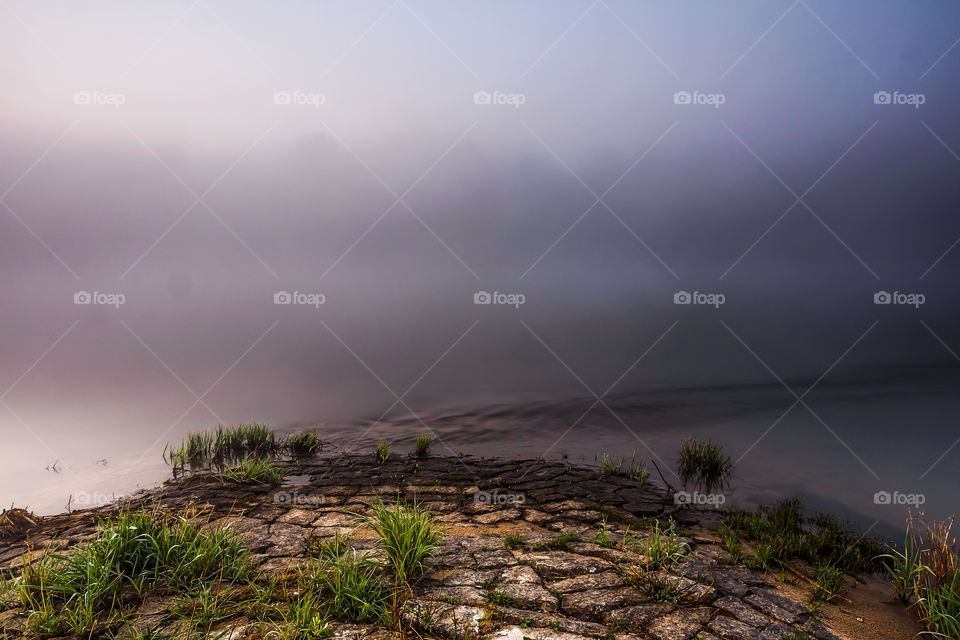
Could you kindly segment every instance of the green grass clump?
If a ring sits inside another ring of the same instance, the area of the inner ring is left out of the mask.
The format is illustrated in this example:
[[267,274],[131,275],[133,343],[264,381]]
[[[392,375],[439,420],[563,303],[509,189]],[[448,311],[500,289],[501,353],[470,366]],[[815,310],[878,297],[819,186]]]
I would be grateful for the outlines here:
[[729,457],[723,455],[721,449],[708,441],[698,441],[691,437],[684,440],[681,446],[680,455],[679,473],[684,482],[694,479],[708,491],[724,486],[733,467]]
[[378,565],[363,555],[358,555],[356,551],[349,551],[334,561],[324,563],[301,574],[300,584],[301,592],[314,595],[318,603],[314,608],[325,616],[332,616],[349,622],[362,623],[385,624],[389,621],[391,597],[391,590],[384,584]]
[[306,432],[300,432],[292,435],[287,438],[284,443],[293,454],[306,455],[311,455],[315,453],[320,449],[322,442],[315,432],[310,431]]
[[415,447],[415,452],[418,457],[426,457],[434,440],[433,436],[428,433],[423,433],[416,438]]
[[646,538],[640,545],[642,553],[647,557],[648,565],[664,570],[675,564],[683,555],[688,546],[685,542],[680,541],[675,522],[671,519],[666,527],[661,527],[659,520],[655,520],[653,528],[649,530]]
[[550,539],[540,542],[532,548],[537,551],[558,550],[567,550],[569,544],[581,541],[580,535],[572,533],[564,532]]
[[627,573],[627,581],[642,594],[645,600],[653,602],[666,602],[679,603],[687,593],[680,587],[676,578],[665,572],[641,569]]
[[21,604],[27,612],[31,629],[38,635],[68,633],[91,636],[110,630],[120,624],[126,612],[152,592],[175,589],[188,593],[201,593],[204,583],[231,583],[244,579],[250,571],[246,550],[230,530],[202,531],[184,519],[170,517],[158,511],[123,511],[114,519],[101,521],[97,535],[90,543],[69,554],[47,554],[24,568],[18,587]]
[[599,461],[600,471],[602,475],[616,475],[621,473],[623,464],[622,459],[613,460],[608,454],[604,452],[600,456],[598,460]]
[[345,537],[341,537],[340,533],[336,533],[333,538],[325,540],[318,538],[313,538],[309,541],[307,549],[307,555],[322,560],[331,561],[339,559],[349,550],[349,546]]
[[828,602],[834,598],[843,590],[845,583],[845,573],[833,565],[825,564],[818,567],[815,574],[815,583],[812,598],[813,603]]
[[164,460],[170,464],[175,473],[188,468],[210,468],[220,470],[238,462],[252,454],[263,459],[283,454],[301,456],[312,455],[319,451],[323,443],[314,431],[299,432],[288,436],[278,436],[273,429],[263,424],[256,423],[231,427],[218,426],[215,431],[191,432],[177,445],[166,444],[163,454]]
[[904,548],[900,550],[893,549],[881,557],[889,573],[894,577],[898,596],[915,607],[925,630],[922,634],[937,638],[960,638],[960,547],[952,533],[953,517],[947,520],[930,523],[921,514],[917,516],[911,513],[908,523]]
[[784,563],[794,559],[801,559],[814,566],[831,565],[846,573],[859,574],[884,570],[880,557],[883,550],[877,542],[849,531],[832,517],[821,514],[805,519],[800,501],[793,499],[752,510],[734,509],[729,512],[725,521],[727,527],[738,536],[770,549],[766,553],[768,562]]
[[385,441],[379,441],[376,446],[375,451],[375,459],[377,464],[381,465],[387,462],[390,456],[390,444]]
[[524,536],[517,534],[510,534],[504,537],[504,544],[506,548],[511,549],[521,549],[526,546],[526,542]]
[[396,504],[388,507],[380,499],[371,505],[372,513],[365,521],[379,537],[387,555],[390,568],[398,585],[407,586],[423,572],[425,560],[437,551],[441,534],[434,521],[432,515],[415,504],[409,507],[398,500]]
[[250,455],[244,458],[241,462],[224,473],[225,478],[235,482],[249,484],[267,484],[278,485],[282,483],[285,477],[285,471],[270,460]]

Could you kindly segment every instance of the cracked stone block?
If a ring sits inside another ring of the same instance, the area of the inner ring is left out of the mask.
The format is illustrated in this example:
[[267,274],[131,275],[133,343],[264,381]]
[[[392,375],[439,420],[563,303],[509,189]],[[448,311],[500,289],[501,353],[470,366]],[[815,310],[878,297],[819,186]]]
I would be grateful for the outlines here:
[[732,596],[726,596],[715,601],[713,605],[721,611],[741,621],[756,627],[763,627],[769,623],[769,619],[751,607],[745,604],[740,600]]
[[628,630],[639,631],[643,629],[653,620],[657,618],[668,614],[673,611],[676,607],[669,603],[662,602],[660,603],[650,603],[630,606],[612,611],[609,616],[610,622],[617,623]]
[[421,584],[428,586],[442,585],[443,586],[475,586],[491,580],[495,580],[499,577],[499,573],[493,570],[487,571],[479,571],[456,569],[445,569],[428,573],[421,580]]
[[587,636],[601,638],[606,636],[608,632],[606,626],[602,624],[575,620],[558,615],[509,607],[503,607],[497,606],[496,620],[509,624],[547,628]]
[[487,601],[487,597],[486,593],[475,586],[444,586],[440,587],[430,587],[424,590],[423,597],[425,599],[465,605],[481,606],[485,605]]
[[556,612],[558,607],[557,599],[548,591],[538,584],[524,583],[514,583],[498,585],[494,591],[505,596],[522,608],[536,609],[547,612]]
[[796,634],[796,629],[780,624],[770,624],[760,635],[758,640],[782,640],[787,634],[791,633]]
[[760,631],[753,627],[728,616],[722,615],[718,615],[708,626],[711,631],[725,639],[730,640],[758,640],[760,636]]
[[561,607],[565,614],[595,620],[604,620],[612,610],[617,609],[638,601],[639,597],[637,593],[629,589],[604,590],[588,591],[564,595],[561,601]]
[[474,521],[481,524],[492,524],[504,521],[515,521],[521,518],[521,513],[515,509],[497,509],[497,510],[472,517]]
[[807,608],[802,604],[793,601],[787,598],[765,590],[756,590],[743,599],[764,613],[775,617],[784,622],[791,624],[797,623],[802,615],[807,614]]
[[498,568],[515,562],[513,555],[503,549],[495,551],[479,552],[474,553],[474,565],[481,569]]
[[673,612],[665,616],[656,619],[647,627],[647,632],[658,640],[688,640],[701,630],[704,623],[708,621],[713,614],[712,610],[705,608],[688,609],[684,608]]
[[480,632],[480,623],[484,616],[484,609],[478,607],[461,605],[462,606],[450,606],[439,612],[430,628],[431,632],[446,637],[463,637],[478,636]]
[[505,583],[530,584],[540,585],[540,579],[538,574],[530,566],[524,565],[512,565],[501,571],[498,578],[498,582]]
[[617,573],[613,571],[606,571],[598,573],[583,575],[552,582],[547,585],[550,589],[564,593],[570,593],[588,590],[603,589],[619,586],[621,585],[621,579]]
[[805,632],[813,636],[819,640],[841,640],[838,636],[825,627],[820,623],[814,620],[809,620],[802,626]]
[[629,565],[635,564],[639,558],[638,554],[614,548],[604,547],[594,543],[584,542],[572,543],[567,547],[571,552],[586,556],[601,558],[613,563],[617,563]]
[[292,524],[302,526],[307,526],[313,523],[317,518],[317,511],[312,509],[292,508],[286,513],[282,515],[277,519],[277,523]]
[[556,552],[533,552],[520,554],[519,559],[532,567],[543,579],[551,579],[571,577],[578,575],[595,573],[608,568],[609,564],[597,559],[558,551]]
[[484,640],[589,640],[588,637],[572,633],[557,631],[547,628],[521,628],[513,625],[484,636]]
[[279,556],[293,556],[302,554],[306,547],[308,536],[308,530],[303,527],[291,524],[274,524],[270,526],[270,542],[272,542],[272,547],[266,552],[270,555]]

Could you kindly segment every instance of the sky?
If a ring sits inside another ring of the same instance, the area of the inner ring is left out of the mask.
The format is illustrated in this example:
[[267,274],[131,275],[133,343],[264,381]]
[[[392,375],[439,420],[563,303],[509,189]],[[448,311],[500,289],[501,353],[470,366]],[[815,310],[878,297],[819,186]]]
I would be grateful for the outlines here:
[[2,100],[0,104],[0,427],[18,441],[15,453],[48,463],[68,447],[94,455],[104,444],[136,450],[200,425],[261,419],[280,424],[353,420],[378,415],[402,396],[411,408],[578,396],[595,392],[779,381],[799,392],[821,377],[852,377],[903,366],[958,367],[960,348],[955,287],[960,260],[960,122],[960,8],[953,2],[537,2],[109,2],[3,1],[0,6]]

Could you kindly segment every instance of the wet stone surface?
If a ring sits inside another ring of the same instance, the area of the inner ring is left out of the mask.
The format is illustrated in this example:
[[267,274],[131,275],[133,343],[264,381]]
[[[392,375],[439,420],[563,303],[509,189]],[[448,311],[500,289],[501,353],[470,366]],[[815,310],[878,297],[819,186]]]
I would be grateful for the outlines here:
[[[809,611],[805,603],[777,594],[775,577],[726,563],[714,531],[717,513],[678,507],[663,489],[618,475],[598,477],[597,471],[535,460],[511,461],[456,458],[394,459],[376,466],[370,456],[341,456],[304,462],[293,472],[307,478],[295,493],[311,498],[311,504],[276,497],[278,492],[293,493],[292,487],[247,486],[198,477],[172,482],[116,505],[44,518],[22,537],[0,541],[0,569],[6,577],[18,576],[25,552],[28,562],[52,542],[67,549],[94,537],[98,520],[112,515],[122,506],[160,505],[169,512],[187,512],[205,527],[232,527],[248,547],[260,573],[279,574],[306,562],[311,541],[344,537],[350,547],[382,558],[377,539],[357,519],[379,495],[387,502],[402,498],[430,509],[445,534],[440,549],[402,607],[402,620],[420,634],[440,638],[498,640],[578,640],[586,638],[618,640],[773,640],[795,631],[826,640],[838,637]],[[183,637],[251,638],[252,623],[242,612],[201,633],[185,628],[173,615],[174,597],[150,597],[115,635],[132,638],[136,629],[156,629],[164,638],[179,629]],[[663,525],[673,516],[687,545],[683,559],[660,574],[683,595],[666,602],[642,588],[646,557],[642,552],[647,529],[656,517]],[[0,628],[10,637],[22,636],[28,617],[16,598],[0,599]],[[335,638],[391,638],[395,632],[333,620],[330,627]],[[595,537],[605,517],[608,536],[601,545]],[[505,504],[490,504],[490,495],[513,496]]]

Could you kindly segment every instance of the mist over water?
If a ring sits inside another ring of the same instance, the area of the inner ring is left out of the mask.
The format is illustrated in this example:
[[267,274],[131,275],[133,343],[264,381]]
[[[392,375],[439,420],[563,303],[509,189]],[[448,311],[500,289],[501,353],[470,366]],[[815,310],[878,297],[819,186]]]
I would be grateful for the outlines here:
[[[0,62],[8,91],[0,110],[0,356],[1,503],[59,512],[72,493],[124,493],[166,478],[162,447],[190,430],[251,421],[317,428],[341,447],[368,447],[381,437],[402,445],[428,426],[438,433],[437,453],[561,458],[590,463],[600,451],[658,462],[669,482],[683,436],[709,437],[738,462],[730,498],[754,503],[802,493],[815,506],[891,527],[903,520],[903,509],[874,503],[875,492],[923,493],[935,516],[959,511],[951,472],[958,461],[958,256],[960,180],[956,50],[943,56],[960,32],[960,11],[950,2],[919,7],[869,3],[730,7],[560,3],[453,8],[437,3],[266,7],[240,2],[74,11],[65,3],[17,3],[0,20],[0,35],[19,55]],[[924,95],[923,105],[885,104],[876,92]],[[77,92],[123,96],[121,105],[77,103]],[[681,93],[723,95],[722,105],[684,104]],[[323,96],[298,105],[294,96]]]

